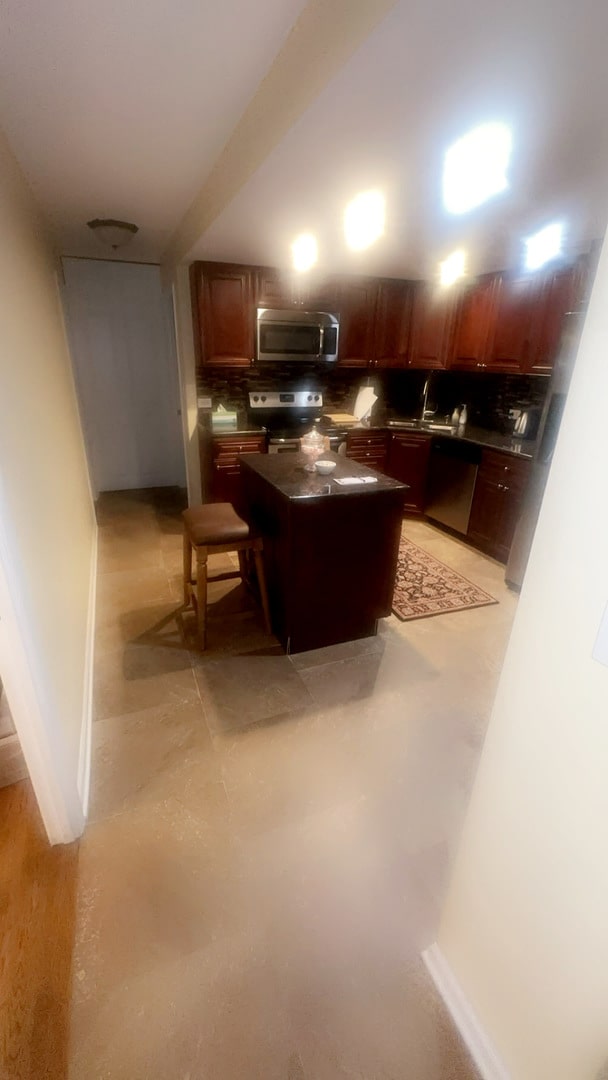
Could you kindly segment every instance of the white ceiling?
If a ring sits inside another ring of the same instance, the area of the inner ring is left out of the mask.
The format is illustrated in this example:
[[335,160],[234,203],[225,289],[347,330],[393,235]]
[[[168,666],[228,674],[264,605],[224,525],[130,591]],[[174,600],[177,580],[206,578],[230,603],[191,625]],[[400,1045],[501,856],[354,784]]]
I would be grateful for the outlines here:
[[[516,265],[522,255],[522,237],[556,217],[565,222],[569,251],[586,249],[590,240],[603,234],[608,210],[608,69],[605,52],[608,39],[608,4],[588,0],[573,6],[569,0],[516,0],[508,5],[470,0],[438,4],[400,3],[341,71],[195,247],[195,256],[287,263],[291,238],[302,229],[316,232],[326,266],[343,270],[426,276],[436,272],[438,260],[462,244],[470,253],[471,271]],[[500,119],[513,125],[514,149],[510,190],[479,209],[457,218],[445,214],[440,203],[442,156],[450,142],[482,121]],[[367,252],[356,254],[346,251],[342,235],[342,211],[349,198],[367,187],[381,187],[387,196],[388,216],[386,236]]]
[[137,222],[141,232],[124,254],[129,258],[158,258],[298,16],[305,0],[220,0],[47,0],[3,0],[0,42],[0,121],[41,205],[57,231],[62,251],[72,254],[105,254],[84,223],[92,218],[107,216]]
[[[402,274],[432,274],[438,259],[461,243],[471,251],[471,270],[515,263],[519,256],[522,235],[556,217],[564,219],[572,251],[603,232],[608,210],[608,79],[605,50],[608,33],[608,6],[600,0],[513,0],[509,5],[485,0],[449,0],[419,5],[401,0],[275,149],[193,249],[192,256],[285,264],[293,235],[307,228],[317,233],[325,266],[344,270]],[[141,233],[124,252],[125,258],[158,259],[305,4],[303,0],[222,0],[222,4],[190,0],[103,0],[4,1],[0,42],[0,122],[39,200],[56,229],[64,253],[103,255],[84,223],[92,217],[112,216],[138,222]],[[513,126],[515,148],[510,190],[482,209],[449,220],[440,205],[441,158],[448,142],[486,119],[504,119]],[[347,198],[372,185],[385,190],[388,208],[387,234],[372,250],[356,256],[344,250],[340,219]]]

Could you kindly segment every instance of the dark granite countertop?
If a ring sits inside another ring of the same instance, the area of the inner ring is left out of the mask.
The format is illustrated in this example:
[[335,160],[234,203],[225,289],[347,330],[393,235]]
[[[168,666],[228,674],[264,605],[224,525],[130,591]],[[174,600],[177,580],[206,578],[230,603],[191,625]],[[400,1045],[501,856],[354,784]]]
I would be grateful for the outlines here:
[[363,433],[367,431],[382,431],[405,434],[426,434],[434,438],[451,438],[472,443],[527,459],[531,459],[534,455],[536,443],[532,440],[524,440],[468,424],[462,434],[456,431],[435,431],[423,428],[412,428],[393,426],[386,423],[376,423],[369,426],[359,425],[354,426],[350,430],[356,432]]
[[[308,472],[303,468],[309,461],[307,454],[249,455],[240,458],[243,481],[247,484],[247,473],[250,469],[267,481],[283,496],[290,500],[312,499],[322,497],[353,497],[391,491],[405,491],[407,486],[341,455],[326,451],[323,458],[334,460],[337,467],[331,475],[324,476],[316,472]],[[346,486],[341,486],[335,482],[337,478],[367,476],[378,478],[375,483]]]

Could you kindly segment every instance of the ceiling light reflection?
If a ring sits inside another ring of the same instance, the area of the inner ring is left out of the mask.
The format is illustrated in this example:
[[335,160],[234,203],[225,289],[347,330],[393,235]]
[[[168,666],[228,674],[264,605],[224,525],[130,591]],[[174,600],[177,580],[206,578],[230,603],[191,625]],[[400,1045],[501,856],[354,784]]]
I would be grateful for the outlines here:
[[454,284],[460,278],[464,275],[466,266],[466,255],[464,250],[460,249],[450,254],[446,259],[440,262],[440,280],[442,285],[447,286]]
[[447,150],[444,161],[443,186],[444,207],[451,213],[458,214],[467,212],[508,188],[507,172],[512,148],[512,136],[509,127],[502,123],[495,122],[481,125],[462,137]]
[[527,270],[534,270],[539,268],[549,261],[559,256],[562,252],[563,230],[562,225],[557,222],[547,226],[525,240],[526,250],[525,264]]
[[362,250],[368,247],[383,235],[385,227],[385,198],[381,191],[371,190],[357,195],[347,206],[344,213],[344,228],[347,245],[353,250]]
[[298,272],[305,272],[312,268],[316,263],[318,258],[318,247],[316,239],[311,233],[305,233],[298,236],[291,245],[293,268]]

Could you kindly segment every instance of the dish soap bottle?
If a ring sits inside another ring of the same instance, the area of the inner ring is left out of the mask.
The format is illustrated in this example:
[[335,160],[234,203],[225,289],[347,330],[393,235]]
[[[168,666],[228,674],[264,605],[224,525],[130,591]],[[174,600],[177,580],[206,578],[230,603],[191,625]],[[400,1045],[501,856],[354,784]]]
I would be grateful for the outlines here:
[[467,423],[468,417],[467,408],[466,403],[462,405],[458,422],[458,426],[461,433],[465,428]]
[[453,428],[455,429],[458,427],[460,414],[458,406],[456,406],[453,411],[451,418],[451,423]]

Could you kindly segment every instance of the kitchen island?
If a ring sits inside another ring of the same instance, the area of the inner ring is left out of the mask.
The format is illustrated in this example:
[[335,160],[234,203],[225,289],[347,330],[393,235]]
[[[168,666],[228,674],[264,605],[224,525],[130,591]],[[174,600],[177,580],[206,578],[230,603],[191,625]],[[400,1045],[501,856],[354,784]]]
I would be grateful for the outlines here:
[[[306,454],[253,455],[241,458],[242,502],[239,509],[263,536],[265,565],[273,630],[288,654],[299,652],[376,634],[378,620],[391,612],[406,486],[342,456],[327,452],[323,457],[337,462],[331,477],[305,471]],[[348,476],[372,481],[343,487],[337,481]]]

